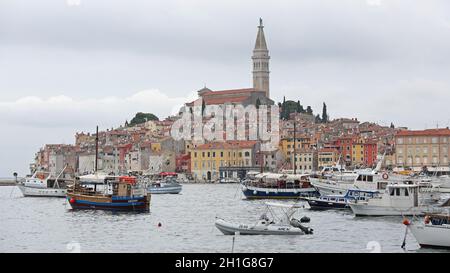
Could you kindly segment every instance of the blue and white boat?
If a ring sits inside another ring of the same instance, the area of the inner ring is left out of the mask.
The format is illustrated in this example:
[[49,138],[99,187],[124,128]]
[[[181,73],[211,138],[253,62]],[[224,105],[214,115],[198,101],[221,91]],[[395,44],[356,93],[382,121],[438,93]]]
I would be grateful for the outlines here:
[[176,173],[172,173],[164,172],[159,174],[160,178],[161,179],[155,180],[148,186],[148,191],[152,194],[176,194],[180,193],[182,189],[182,185],[178,182]]
[[308,197],[302,198],[307,201],[311,209],[315,210],[338,209],[350,209],[349,204],[350,200],[355,201],[364,201],[370,198],[376,197],[380,193],[377,191],[363,190],[349,189],[345,195],[325,195],[317,197]]
[[266,173],[261,173],[256,175],[252,178],[244,181],[241,187],[243,193],[247,199],[296,199],[301,197],[318,195],[318,193],[314,187],[312,187],[309,181],[309,175],[303,174],[288,174]]

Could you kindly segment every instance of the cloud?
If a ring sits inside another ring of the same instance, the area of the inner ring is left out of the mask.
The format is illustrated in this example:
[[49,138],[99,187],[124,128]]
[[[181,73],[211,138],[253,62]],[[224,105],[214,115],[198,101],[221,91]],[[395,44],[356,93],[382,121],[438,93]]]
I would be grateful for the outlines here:
[[54,96],[46,98],[35,96],[26,96],[10,102],[0,102],[0,121],[17,126],[24,126],[30,128],[43,128],[68,127],[77,128],[88,127],[97,124],[110,127],[119,125],[126,120],[130,120],[136,112],[150,112],[155,114],[161,118],[171,115],[176,114],[182,105],[186,102],[195,99],[195,93],[190,94],[185,97],[171,97],[157,89],[138,91],[127,97],[110,96],[96,99],[97,98],[78,99],[63,95]]
[[366,3],[371,6],[380,6],[382,4],[381,1],[382,0],[367,0]]

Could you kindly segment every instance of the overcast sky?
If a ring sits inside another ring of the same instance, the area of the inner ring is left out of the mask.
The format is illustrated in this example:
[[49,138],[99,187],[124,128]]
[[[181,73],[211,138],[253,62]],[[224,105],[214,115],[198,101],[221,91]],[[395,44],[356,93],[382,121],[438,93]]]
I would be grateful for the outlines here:
[[9,176],[14,171],[24,174],[39,147],[47,143],[73,143],[75,131],[93,131],[97,124],[103,129],[120,125],[139,111],[152,112],[161,117],[168,115],[184,102],[195,97],[195,91],[206,85],[213,90],[252,87],[251,57],[260,16],[264,19],[266,37],[271,57],[271,96],[277,102],[285,95],[287,99],[300,100],[303,105],[311,105],[317,114],[321,111],[322,102],[327,102],[330,117],[357,117],[363,121],[373,121],[384,125],[393,124],[419,129],[450,126],[450,1],[376,0],[297,0],[293,1],[211,0],[118,1],[110,0],[0,0],[0,120],[3,129],[0,138],[0,177]]

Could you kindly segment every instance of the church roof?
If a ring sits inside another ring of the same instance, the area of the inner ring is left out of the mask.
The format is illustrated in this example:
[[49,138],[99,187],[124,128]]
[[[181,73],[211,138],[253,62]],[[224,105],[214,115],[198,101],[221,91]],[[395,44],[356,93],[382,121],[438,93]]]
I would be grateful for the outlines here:
[[[204,87],[204,92],[199,92],[199,96],[202,97],[206,105],[216,105],[228,103],[241,103],[250,97],[254,92],[265,93],[262,91],[258,91],[253,88],[233,89],[229,90],[225,90],[213,91]],[[185,104],[192,107],[195,101]],[[201,99],[199,97],[196,101]]]

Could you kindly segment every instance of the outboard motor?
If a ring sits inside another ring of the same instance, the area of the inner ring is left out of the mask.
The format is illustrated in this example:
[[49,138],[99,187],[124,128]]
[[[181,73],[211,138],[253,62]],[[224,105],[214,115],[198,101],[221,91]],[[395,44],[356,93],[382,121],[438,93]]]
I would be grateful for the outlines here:
[[305,216],[301,218],[300,221],[302,223],[309,223],[310,222],[310,218],[306,216]]
[[300,229],[306,234],[313,234],[313,229],[302,225],[300,220],[293,218],[290,221],[290,223],[291,225]]

